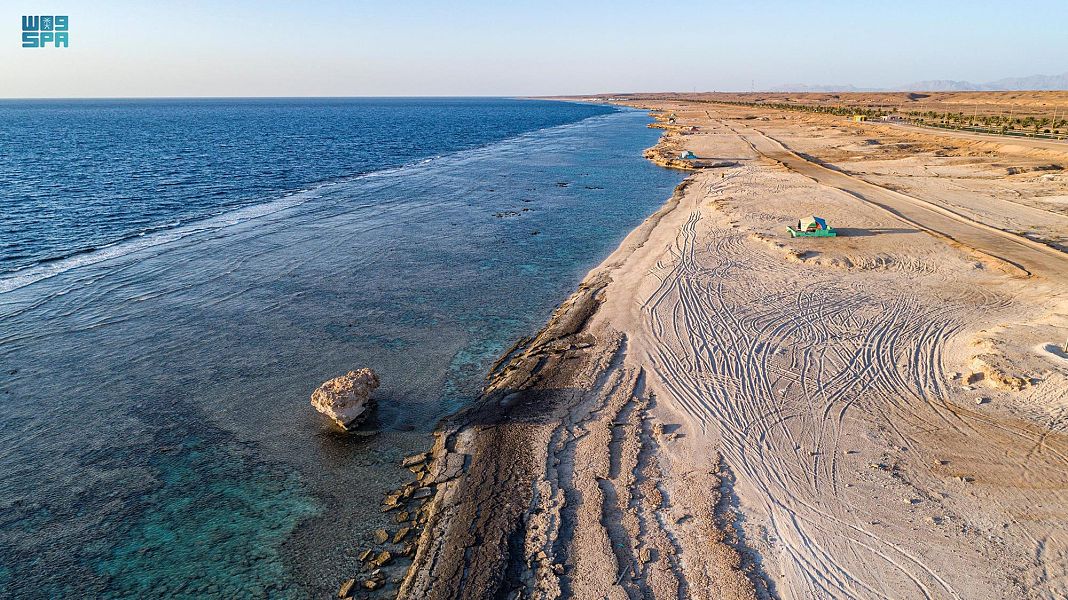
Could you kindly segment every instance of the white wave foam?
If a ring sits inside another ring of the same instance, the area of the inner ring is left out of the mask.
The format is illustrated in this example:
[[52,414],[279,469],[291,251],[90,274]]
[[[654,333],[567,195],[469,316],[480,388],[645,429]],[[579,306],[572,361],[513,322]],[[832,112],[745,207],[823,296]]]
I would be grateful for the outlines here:
[[153,247],[173,242],[188,236],[207,231],[216,230],[273,214],[302,204],[319,196],[315,192],[319,187],[286,196],[277,200],[236,209],[182,226],[179,220],[177,228],[152,231],[87,252],[51,262],[26,268],[0,278],[0,295],[55,276],[75,268],[87,266]]
[[524,132],[513,137],[466,149],[423,158],[409,163],[340,179],[331,180],[301,191],[287,193],[277,200],[243,207],[181,226],[171,229],[157,229],[85,253],[23,269],[0,277],[0,294],[4,294],[77,268],[91,265],[157,246],[167,244],[195,234],[224,228],[273,214],[305,203],[320,196],[317,192],[328,186],[336,186],[362,179],[374,179],[392,176],[406,170],[428,168],[443,161],[469,159],[515,146],[546,135],[561,134],[573,129],[602,123],[628,111],[621,111],[596,115],[577,121]]

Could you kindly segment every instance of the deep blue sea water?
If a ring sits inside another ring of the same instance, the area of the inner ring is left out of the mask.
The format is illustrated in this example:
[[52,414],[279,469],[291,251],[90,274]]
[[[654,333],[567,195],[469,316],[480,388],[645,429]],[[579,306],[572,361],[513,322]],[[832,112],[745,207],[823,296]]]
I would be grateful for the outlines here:
[[311,185],[411,163],[420,159],[479,146],[530,131],[571,122],[612,110],[599,106],[485,99],[322,99],[256,100],[0,101],[0,186],[4,217],[0,222],[0,276],[33,265],[69,258],[101,250],[117,242],[288,194]]
[[[305,597],[327,593],[355,571],[370,531],[388,524],[378,507],[382,494],[411,474],[396,467],[401,455],[424,449],[437,420],[475,398],[488,365],[519,336],[535,331],[584,275],[665,199],[681,178],[640,158],[657,137],[642,112],[575,104],[495,99],[320,100],[0,102],[0,500],[0,597]],[[310,409],[308,396],[321,381],[360,366],[374,367],[384,380],[369,437],[339,436]]]

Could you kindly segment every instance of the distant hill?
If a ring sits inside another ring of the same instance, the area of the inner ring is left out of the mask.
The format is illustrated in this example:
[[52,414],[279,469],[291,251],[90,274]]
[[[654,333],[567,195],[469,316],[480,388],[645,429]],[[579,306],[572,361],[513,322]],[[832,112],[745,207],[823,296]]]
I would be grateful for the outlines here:
[[901,91],[933,91],[937,92],[958,91],[980,91],[988,89],[984,84],[977,84],[967,81],[945,80],[926,80],[909,84],[901,87]]
[[820,85],[790,84],[777,86],[765,91],[778,92],[803,92],[816,93],[839,92],[868,92],[913,91],[949,92],[954,91],[1057,91],[1068,90],[1068,72],[1057,75],[1039,75],[1005,78],[985,83],[951,80],[926,80],[892,88],[863,88],[850,85]]
[[987,84],[987,89],[994,90],[1013,90],[1059,91],[1068,90],[1068,71],[1059,75],[1048,76],[1046,75],[1033,75],[1028,77],[1014,78],[1005,78]]
[[879,91],[873,88],[861,88],[851,85],[817,85],[795,84],[786,84],[770,88],[763,91],[776,92],[820,93],[845,92],[856,92]]

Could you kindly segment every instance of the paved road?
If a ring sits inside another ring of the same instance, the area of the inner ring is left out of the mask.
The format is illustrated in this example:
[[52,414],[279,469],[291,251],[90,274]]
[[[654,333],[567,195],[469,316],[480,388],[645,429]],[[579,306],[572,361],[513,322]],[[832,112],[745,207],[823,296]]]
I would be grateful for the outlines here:
[[911,131],[941,136],[992,142],[1062,152],[1068,152],[1068,140],[1056,140],[987,134],[938,128],[917,126],[903,123],[888,123],[876,122],[880,124],[889,124],[895,127]]
[[728,125],[760,154],[821,183],[845,191],[860,199],[881,207],[914,225],[986,254],[1002,259],[1036,276],[1068,284],[1068,255],[1045,245],[972,220],[964,216],[918,198],[885,188],[822,165],[792,151],[779,141],[758,130],[735,125]]

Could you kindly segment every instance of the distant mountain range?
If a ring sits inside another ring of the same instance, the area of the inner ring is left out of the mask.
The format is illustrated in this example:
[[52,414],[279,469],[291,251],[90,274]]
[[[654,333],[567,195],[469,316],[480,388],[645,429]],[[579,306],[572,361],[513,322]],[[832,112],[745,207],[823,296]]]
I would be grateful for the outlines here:
[[946,80],[925,80],[891,88],[864,88],[851,85],[821,85],[789,84],[777,86],[766,90],[773,92],[810,92],[815,93],[838,92],[869,92],[914,91],[944,92],[957,91],[1055,91],[1068,90],[1068,71],[1059,75],[1034,75],[1026,77],[1011,77],[985,83],[974,83],[966,81]]

